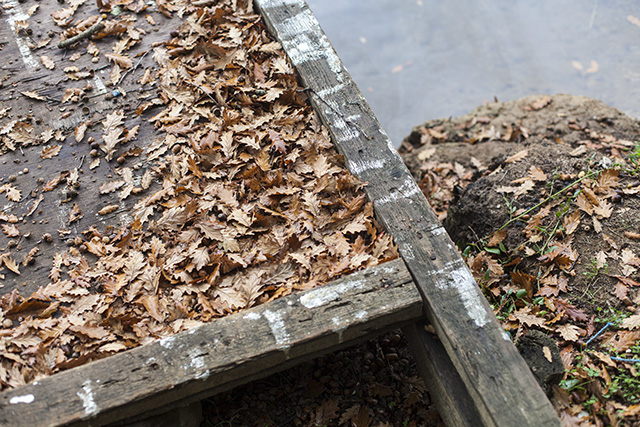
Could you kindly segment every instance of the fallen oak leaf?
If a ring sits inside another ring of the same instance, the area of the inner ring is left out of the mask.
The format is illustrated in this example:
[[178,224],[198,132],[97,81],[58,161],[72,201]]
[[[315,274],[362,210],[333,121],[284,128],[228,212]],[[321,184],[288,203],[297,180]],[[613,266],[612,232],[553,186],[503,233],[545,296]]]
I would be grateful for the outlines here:
[[43,159],[49,159],[53,157],[58,155],[61,149],[61,145],[55,145],[47,147],[46,147],[41,151],[40,156]]
[[624,234],[627,238],[634,240],[640,240],[640,233],[633,232],[629,231],[625,231]]
[[88,123],[89,122],[85,121],[76,126],[75,128],[74,137],[76,141],[76,142],[80,142],[84,139],[85,133],[88,127]]
[[622,301],[623,300],[627,297],[628,289],[622,282],[617,282],[614,288],[613,292],[616,297],[620,300]]
[[563,299],[559,298],[554,298],[553,301],[556,306],[556,312],[563,310],[567,316],[569,316],[572,320],[577,321],[582,321],[587,322],[588,318],[586,314],[582,310],[571,304],[567,301]]
[[640,327],[640,314],[636,314],[622,320],[622,327],[629,329],[634,329]]
[[5,184],[1,186],[0,187],[0,194],[5,193],[5,195],[9,201],[18,202],[21,200],[21,191],[17,189],[9,184]]
[[108,60],[118,65],[123,68],[127,69],[133,67],[133,63],[132,59],[125,55],[118,54],[114,53],[106,53],[105,56]]
[[101,194],[107,194],[113,192],[118,189],[122,187],[125,183],[125,181],[123,180],[116,180],[114,181],[109,181],[102,184],[99,188],[100,195]]
[[119,205],[108,205],[99,210],[98,213],[100,215],[107,215],[114,212],[115,211],[119,208]]
[[43,96],[34,91],[25,91],[23,92],[19,92],[23,95],[29,98],[41,101],[46,101],[46,98]]
[[629,286],[636,287],[640,286],[640,283],[633,280],[627,277],[618,275],[611,275],[610,277],[616,278],[617,279],[625,285]]
[[3,263],[5,267],[14,273],[18,275],[21,275],[18,265],[15,262],[11,256],[9,252],[4,254],[0,254],[0,261],[2,265]]
[[574,325],[568,324],[564,324],[562,325],[558,325],[555,330],[559,333],[564,340],[568,341],[572,341],[574,342],[578,340],[581,334],[582,329]]
[[528,154],[528,150],[524,149],[508,157],[504,162],[505,163],[514,163],[524,159]]
[[18,237],[20,234],[18,227],[13,224],[2,224],[0,227],[1,227],[4,234],[8,237]]
[[70,224],[77,221],[81,219],[84,215],[81,210],[77,203],[74,203],[70,213],[69,212],[69,217],[68,224]]
[[55,65],[55,64],[52,58],[46,55],[44,55],[40,57],[40,59],[45,68],[49,69],[50,70],[54,69]]

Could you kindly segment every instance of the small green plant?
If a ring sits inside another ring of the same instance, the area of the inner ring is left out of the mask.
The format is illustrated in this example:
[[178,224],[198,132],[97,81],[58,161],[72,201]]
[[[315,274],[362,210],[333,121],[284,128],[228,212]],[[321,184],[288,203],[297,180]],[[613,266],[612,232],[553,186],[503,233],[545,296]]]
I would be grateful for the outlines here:
[[604,270],[605,273],[608,273],[608,266],[606,262],[603,266],[598,266],[598,262],[596,258],[595,257],[590,260],[590,264],[587,268],[587,269],[588,270],[583,273],[586,277],[589,280],[594,279],[600,272]]

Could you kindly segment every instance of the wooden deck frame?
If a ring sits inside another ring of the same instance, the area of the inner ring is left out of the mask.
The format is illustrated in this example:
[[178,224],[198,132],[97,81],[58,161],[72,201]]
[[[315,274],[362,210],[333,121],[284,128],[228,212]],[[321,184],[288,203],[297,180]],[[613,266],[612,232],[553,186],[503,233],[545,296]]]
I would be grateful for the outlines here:
[[296,68],[313,104],[352,173],[367,183],[366,192],[374,207],[377,218],[394,238],[403,259],[423,298],[426,316],[435,329],[452,363],[462,380],[478,416],[475,425],[498,426],[516,425],[520,426],[559,425],[557,415],[527,366],[497,320],[463,260],[359,90],[335,52],[304,0],[255,0],[272,33],[281,43]]
[[[0,393],[0,425],[24,426],[43,425],[103,425],[169,410],[287,368],[319,355],[403,325],[423,375],[433,391],[444,419],[451,425],[559,425],[551,406],[512,344],[508,341],[457,252],[370,109],[303,0],[255,0],[274,36],[279,39],[298,71],[315,108],[354,174],[369,183],[366,190],[380,221],[395,238],[403,258],[335,281],[320,288],[287,297],[150,344],[57,374],[28,385]],[[424,331],[423,312],[436,329],[438,339]]]
[[293,366],[327,352],[344,347],[382,332],[414,322],[422,316],[422,301],[402,261],[394,260],[311,290],[291,295],[215,321],[176,335],[57,374],[27,385],[0,393],[0,425],[18,427],[73,425],[105,425],[126,419],[130,421],[140,414],[144,417],[176,408]]

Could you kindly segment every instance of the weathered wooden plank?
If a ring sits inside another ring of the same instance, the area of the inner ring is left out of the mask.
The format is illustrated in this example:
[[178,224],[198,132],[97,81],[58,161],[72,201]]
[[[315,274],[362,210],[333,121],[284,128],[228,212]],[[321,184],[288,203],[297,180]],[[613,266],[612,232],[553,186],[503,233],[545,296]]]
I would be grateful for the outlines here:
[[166,410],[265,376],[335,349],[393,328],[414,322],[422,316],[422,301],[402,260],[395,260],[351,275],[318,288],[291,295],[167,338],[69,370],[21,387],[0,393],[0,425],[23,426],[46,425],[103,425],[150,411]]
[[466,387],[452,363],[441,342],[433,335],[425,330],[427,323],[420,321],[402,328],[407,340],[411,351],[416,361],[417,368],[427,385],[431,398],[435,401],[440,415],[447,425],[454,426],[465,426],[472,427],[477,425],[480,416]]
[[[47,130],[64,130],[65,141],[52,140],[46,145],[61,145],[59,155],[43,160],[40,155],[44,146],[22,146],[4,154],[0,146],[0,185],[9,182],[23,194],[20,203],[8,202],[2,195],[0,206],[6,214],[16,214],[21,236],[13,238],[0,233],[0,252],[10,252],[14,260],[19,264],[33,248],[38,250],[31,265],[20,265],[21,276],[4,269],[5,279],[0,281],[0,296],[16,289],[23,295],[28,295],[46,284],[54,255],[66,250],[72,240],[93,225],[102,232],[109,226],[117,228],[131,220],[129,213],[134,203],[154,190],[155,182],[149,190],[120,201],[117,192],[102,195],[99,190],[101,184],[121,178],[115,173],[118,167],[134,168],[136,177],[150,167],[144,157],[128,157],[123,164],[116,163],[115,159],[135,145],[144,149],[160,135],[147,119],[158,111],[147,110],[142,117],[127,117],[125,124],[129,130],[139,124],[138,138],[128,143],[118,146],[114,161],[108,162],[103,157],[98,167],[90,168],[92,146],[87,142],[91,137],[102,142],[103,121],[106,115],[116,110],[133,110],[157,94],[157,87],[150,83],[141,88],[138,82],[146,69],[157,67],[150,53],[154,44],[168,39],[170,33],[183,22],[178,19],[169,19],[153,7],[146,10],[158,23],[155,27],[141,18],[137,25],[148,33],[127,52],[138,65],[122,78],[118,88],[127,95],[111,96],[113,88],[107,88],[111,65],[100,55],[97,62],[86,51],[87,39],[76,49],[61,49],[57,47],[58,34],[62,29],[54,25],[49,15],[65,6],[57,2],[0,0],[0,54],[3,60],[0,64],[0,109],[8,108],[5,117],[0,118],[0,128],[12,120],[27,121],[33,126],[32,134],[36,136]],[[70,172],[77,168],[79,173],[73,197],[68,196],[70,188],[64,181],[53,191],[43,191],[43,184],[58,176],[63,171]],[[61,102],[67,88],[84,87],[87,83],[93,86],[84,102]],[[28,18],[26,10],[38,4],[38,11],[28,19],[32,35],[14,31],[15,22]],[[93,77],[79,80],[69,79],[63,69],[70,66],[93,72]],[[80,6],[74,15],[78,21],[100,12],[93,2]],[[83,122],[90,122],[83,141],[75,142],[73,128]],[[85,216],[69,225],[69,214],[75,202]],[[55,69],[47,70],[39,60],[42,55],[48,55],[55,63]],[[47,46],[33,50],[27,46],[47,38],[51,35],[53,39]],[[21,94],[27,90],[46,96],[46,101],[37,101]],[[113,38],[94,41],[100,49],[111,49]],[[99,211],[107,205],[117,205],[119,209],[107,215],[98,215]],[[46,233],[53,235],[50,243],[43,242],[42,237]],[[83,53],[78,60],[68,61],[73,53]]]
[[424,299],[426,312],[455,367],[467,387],[484,425],[512,425],[531,426],[560,424],[556,414],[525,363],[500,326],[461,257],[405,166],[362,95],[346,70],[304,0],[255,0],[268,26],[281,43],[295,66],[315,108],[330,131],[334,141],[347,160],[350,171],[368,183],[366,190],[379,219],[394,237],[403,258]]

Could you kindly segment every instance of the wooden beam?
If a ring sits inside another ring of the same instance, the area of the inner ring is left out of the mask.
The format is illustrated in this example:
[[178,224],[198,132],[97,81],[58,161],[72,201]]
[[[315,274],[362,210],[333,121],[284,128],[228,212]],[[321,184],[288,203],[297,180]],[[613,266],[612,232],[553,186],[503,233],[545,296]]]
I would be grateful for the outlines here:
[[433,212],[361,93],[341,62],[304,0],[255,0],[268,26],[281,43],[298,72],[316,110],[329,130],[338,148],[345,157],[352,173],[368,183],[365,190],[373,202],[377,217],[394,237],[402,256],[424,300],[426,312],[456,369],[466,386],[479,414],[481,424],[498,426],[515,425],[521,426],[560,425],[555,412],[525,363],[501,327],[451,240]]
[[474,403],[463,381],[453,365],[440,340],[432,334],[426,331],[427,322],[420,321],[402,328],[408,342],[409,348],[415,358],[417,367],[428,388],[431,398],[435,403],[441,417],[447,425],[461,427],[473,427],[477,425],[480,416]]
[[422,301],[402,261],[394,260],[305,292],[294,294],[236,314],[225,317],[185,332],[78,367],[0,394],[0,426],[14,426],[105,425],[143,413],[162,412],[266,376],[322,354],[357,342],[388,330],[414,322],[422,316]]

